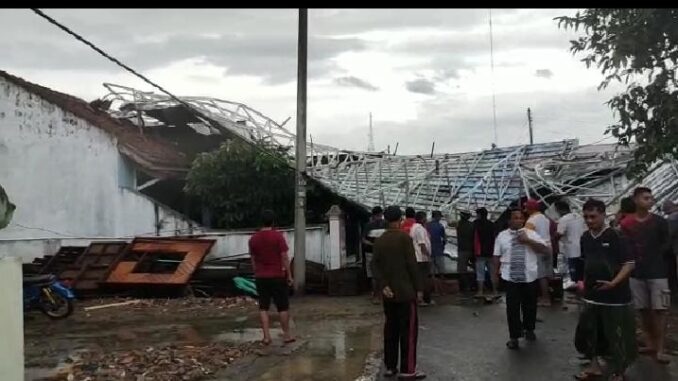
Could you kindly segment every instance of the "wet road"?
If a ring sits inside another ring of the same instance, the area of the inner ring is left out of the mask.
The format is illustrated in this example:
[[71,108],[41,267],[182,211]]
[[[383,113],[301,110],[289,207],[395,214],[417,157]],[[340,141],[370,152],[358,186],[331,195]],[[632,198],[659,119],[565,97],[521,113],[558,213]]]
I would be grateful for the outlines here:
[[[505,346],[508,336],[505,314],[505,305],[500,302],[492,305],[462,306],[445,305],[426,308],[420,311],[420,336],[418,358],[419,368],[428,374],[428,380],[446,380],[473,381],[496,380],[509,381],[574,380],[573,375],[580,371],[581,361],[572,343],[578,314],[576,305],[570,305],[566,311],[559,306],[540,310],[538,316],[543,322],[537,324],[538,342],[527,344],[522,340],[520,351],[510,351]],[[658,366],[644,357],[629,371],[630,380],[657,381],[678,380],[678,357],[674,357],[671,367]]]

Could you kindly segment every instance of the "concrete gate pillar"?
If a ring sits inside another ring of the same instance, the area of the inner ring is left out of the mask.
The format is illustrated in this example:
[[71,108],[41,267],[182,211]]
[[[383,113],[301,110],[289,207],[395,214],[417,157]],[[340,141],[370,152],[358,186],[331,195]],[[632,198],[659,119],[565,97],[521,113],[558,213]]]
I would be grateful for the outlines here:
[[24,347],[23,324],[23,298],[22,265],[21,259],[17,257],[0,258],[0,336],[3,342],[0,346],[0,380],[24,381]]
[[333,205],[327,213],[329,219],[330,241],[330,251],[329,270],[333,270],[341,268],[345,266],[346,262],[345,226],[343,213],[338,205]]

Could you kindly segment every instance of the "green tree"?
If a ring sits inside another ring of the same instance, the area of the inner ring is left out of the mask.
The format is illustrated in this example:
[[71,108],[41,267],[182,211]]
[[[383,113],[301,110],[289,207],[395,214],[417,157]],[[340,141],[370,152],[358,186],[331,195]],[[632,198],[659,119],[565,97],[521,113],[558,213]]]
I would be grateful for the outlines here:
[[635,159],[629,167],[629,174],[640,175],[655,161],[669,157],[678,158],[678,84],[676,78],[676,66],[678,62],[678,9],[607,9],[589,8],[571,17],[565,16],[556,18],[560,27],[584,31],[585,35],[571,42],[571,52],[586,54],[582,60],[589,67],[594,64],[600,69],[604,77],[598,89],[606,88],[612,81],[626,84],[626,90],[612,98],[607,104],[613,111],[617,122],[607,127],[606,133],[617,138],[619,144],[626,146],[635,141],[637,148],[634,153]]
[[0,229],[2,229],[9,225],[13,215],[15,209],[15,205],[11,203],[7,194],[2,186],[0,186]]
[[261,212],[266,209],[271,209],[276,213],[279,225],[290,225],[293,220],[293,204],[295,177],[293,169],[287,165],[291,158],[288,147],[281,147],[261,141],[251,144],[238,139],[232,139],[223,143],[218,150],[197,156],[188,175],[185,189],[188,194],[197,198],[211,210],[216,219],[216,226],[220,228],[246,228],[258,226]]

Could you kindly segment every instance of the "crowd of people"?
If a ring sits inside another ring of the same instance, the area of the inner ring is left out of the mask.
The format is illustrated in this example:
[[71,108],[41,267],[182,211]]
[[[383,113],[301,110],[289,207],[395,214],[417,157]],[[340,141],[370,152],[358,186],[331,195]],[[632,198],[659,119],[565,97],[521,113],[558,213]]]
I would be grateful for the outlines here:
[[[590,365],[574,377],[580,380],[595,379],[603,374],[600,358],[605,358],[611,380],[623,380],[624,372],[639,354],[649,354],[661,365],[669,362],[664,345],[667,309],[671,307],[669,279],[678,272],[678,206],[668,201],[661,207],[666,218],[651,212],[655,202],[650,188],[638,187],[631,196],[622,200],[620,210],[610,224],[606,223],[607,217],[606,204],[600,200],[590,199],[582,207],[582,215],[573,212],[569,204],[563,200],[553,203],[560,219],[556,222],[544,215],[544,205],[531,198],[505,211],[505,229],[496,229],[502,223],[490,221],[486,208],[477,208],[474,222],[469,212],[462,212],[456,226],[458,254],[457,269],[462,290],[471,291],[475,287],[478,296],[496,297],[501,289],[505,292],[508,334],[507,349],[520,349],[520,339],[536,341],[537,308],[551,305],[549,286],[559,254],[564,257],[571,283],[583,302],[575,335],[575,347],[590,360]],[[433,211],[429,222],[426,212],[407,207],[403,213],[399,206],[377,207],[373,209],[362,240],[368,277],[371,281],[373,303],[382,303],[385,317],[384,334],[384,350],[385,376],[403,379],[421,379],[427,376],[417,369],[418,307],[434,305],[431,295],[436,288],[436,278],[445,272],[445,246],[448,240],[440,211]],[[273,215],[268,211],[264,215],[264,228],[251,238],[250,247],[257,285],[265,345],[270,343],[268,310],[272,300],[280,312],[285,342],[295,341],[289,330],[287,288],[292,282],[285,241],[273,227]],[[637,347],[635,309],[642,323],[643,346]],[[468,272],[471,265],[476,271]]]
[[[620,211],[608,226],[606,204],[592,198],[582,206],[582,215],[574,212],[564,199],[553,203],[559,217],[557,222],[547,217],[543,203],[530,199],[506,211],[507,225],[506,229],[497,229],[498,224],[489,220],[487,209],[478,208],[473,222],[470,213],[462,212],[456,226],[457,240],[457,270],[462,289],[469,290],[475,286],[478,296],[495,296],[502,288],[505,293],[509,339],[505,346],[513,350],[520,348],[519,340],[536,341],[537,308],[551,306],[550,285],[559,254],[564,258],[570,283],[583,302],[575,336],[576,348],[590,360],[590,365],[574,377],[581,380],[593,379],[602,376],[601,358],[605,357],[610,380],[622,380],[624,372],[639,354],[649,354],[661,365],[669,362],[664,346],[667,310],[670,306],[669,279],[678,272],[678,207],[670,201],[661,207],[667,218],[650,212],[655,204],[651,189],[638,187],[630,197],[623,199]],[[416,369],[417,307],[432,305],[430,276],[444,271],[445,228],[441,223],[441,212],[433,212],[431,222],[426,222],[426,214],[407,207],[402,220],[400,207],[390,206],[384,212],[379,206],[373,210],[372,224],[381,221],[377,232],[368,230],[371,271],[374,281],[374,298],[383,300],[385,315],[385,362],[388,376],[399,374],[404,379],[419,379],[426,376]],[[634,309],[638,312],[642,326],[642,346],[637,346]]]

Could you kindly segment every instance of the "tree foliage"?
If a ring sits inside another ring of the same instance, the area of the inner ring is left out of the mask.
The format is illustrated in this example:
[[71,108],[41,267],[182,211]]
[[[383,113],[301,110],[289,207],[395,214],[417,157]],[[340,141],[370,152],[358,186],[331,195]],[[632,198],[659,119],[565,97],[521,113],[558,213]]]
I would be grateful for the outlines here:
[[556,18],[560,27],[584,31],[585,35],[571,42],[571,52],[586,54],[582,60],[589,67],[595,64],[604,76],[598,90],[607,87],[612,81],[626,84],[626,90],[606,102],[614,113],[616,122],[607,128],[606,133],[617,138],[619,144],[626,146],[635,141],[637,147],[634,153],[635,159],[629,167],[630,175],[641,175],[653,162],[668,157],[678,158],[678,83],[676,79],[676,66],[678,62],[678,9],[607,9],[589,8],[571,17],[564,16]]
[[295,178],[293,169],[288,166],[291,158],[289,148],[281,147],[262,141],[251,144],[238,139],[225,141],[218,150],[200,154],[194,161],[187,177],[185,192],[200,199],[205,206],[209,208],[216,219],[216,225],[220,228],[242,228],[259,226],[261,212],[266,209],[275,211],[279,225],[289,225],[293,219],[293,205]]

